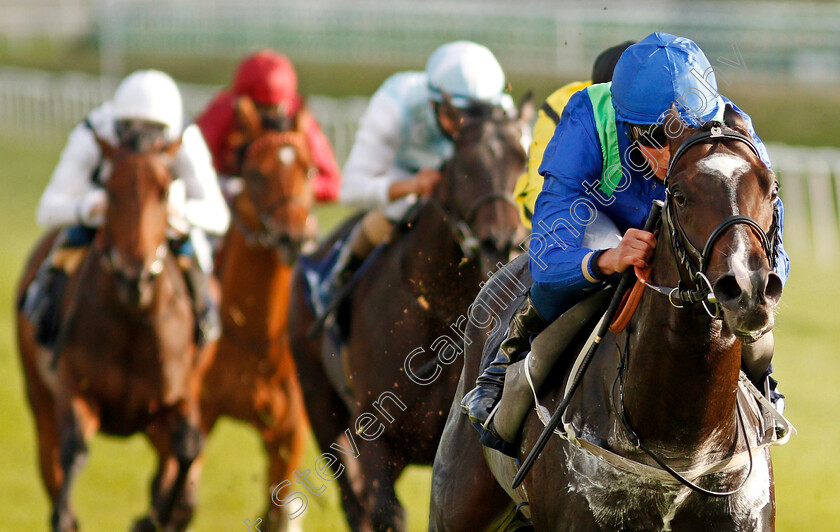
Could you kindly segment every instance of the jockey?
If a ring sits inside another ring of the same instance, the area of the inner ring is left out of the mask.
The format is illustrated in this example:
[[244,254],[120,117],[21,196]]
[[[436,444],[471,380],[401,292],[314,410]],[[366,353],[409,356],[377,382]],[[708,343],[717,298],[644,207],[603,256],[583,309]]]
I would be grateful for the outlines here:
[[[220,330],[218,312],[209,291],[208,277],[212,269],[212,257],[205,233],[222,235],[229,225],[229,212],[220,191],[207,147],[198,128],[193,125],[184,126],[181,95],[174,81],[165,73],[154,70],[141,70],[130,74],[120,83],[112,100],[91,111],[70,133],[67,144],[37,207],[37,222],[47,229],[64,228],[27,294],[24,312],[37,329],[39,344],[51,349],[56,339],[61,299],[67,280],[104,219],[108,199],[103,183],[109,178],[110,164],[103,160],[97,137],[113,145],[128,146],[136,150],[163,146],[179,139],[181,144],[174,158],[172,170],[177,179],[170,189],[169,204],[170,240],[179,257],[191,295],[196,316],[196,341],[200,344],[218,337]],[[60,256],[75,256],[76,260],[62,261]],[[186,193],[174,194],[176,188]]]
[[452,137],[459,125],[458,118],[446,113],[443,101],[448,98],[451,105],[467,114],[481,114],[494,107],[502,107],[508,112],[514,112],[513,100],[506,92],[506,79],[500,64],[489,49],[473,42],[457,41],[440,46],[428,59],[425,72],[412,71],[397,73],[388,78],[372,97],[359,125],[356,139],[344,168],[344,177],[340,197],[344,203],[370,210],[352,232],[321,292],[321,302],[325,307],[331,297],[339,291],[374,248],[389,239],[395,222],[404,218],[419,197],[429,196],[441,178],[440,167],[445,160],[452,156],[454,147]]
[[611,80],[616,63],[624,50],[637,41],[627,41],[603,51],[596,59],[593,65],[591,81],[579,81],[568,83],[551,94],[539,109],[538,117],[533,129],[533,137],[528,154],[527,170],[519,177],[514,190],[514,200],[517,205],[521,222],[529,231],[537,198],[543,186],[543,177],[538,173],[546,147],[551,139],[565,106],[573,94],[593,84],[605,83]]
[[339,169],[334,157],[332,148],[316,120],[305,108],[303,99],[298,93],[297,75],[290,61],[285,55],[269,50],[262,50],[245,58],[236,70],[231,88],[219,92],[196,121],[203,134],[212,154],[215,167],[222,178],[241,175],[240,148],[247,142],[235,118],[235,106],[239,98],[246,98],[256,108],[264,128],[282,131],[294,129],[302,132],[309,146],[317,172],[312,183],[317,201],[331,201],[337,198],[341,180]]
[[[664,33],[653,33],[621,54],[611,83],[593,85],[571,96],[539,168],[546,181],[536,202],[530,248],[542,250],[538,257],[531,253],[530,268],[534,283],[524,305],[512,318],[509,335],[493,360],[477,381],[477,387],[463,397],[462,406],[473,422],[492,430],[492,423],[486,423],[492,409],[501,396],[506,368],[530,349],[530,338],[593,290],[601,286],[607,277],[636,265],[644,266],[650,262],[656,242],[654,235],[642,230],[653,200],[666,198],[663,183],[670,157],[662,119],[676,101],[682,120],[695,128],[709,120],[721,120],[727,103],[745,118],[762,161],[770,168],[766,148],[753,130],[751,119],[718,92],[712,67],[699,47],[691,40]],[[769,375],[773,346],[772,332],[756,342],[742,347],[742,364],[746,373],[761,390]],[[568,218],[574,202],[586,200],[597,206],[597,218],[591,226],[574,228],[553,222]],[[601,184],[602,170],[620,164],[623,175],[630,176],[626,187],[605,187]],[[788,277],[789,259],[781,244],[782,222],[779,230],[780,245],[775,270],[784,282]],[[599,226],[596,238],[588,237],[592,226]],[[781,201],[777,202],[783,219]],[[650,147],[655,143],[665,149]],[[684,95],[694,98],[685,102]],[[784,405],[778,400],[777,410]]]

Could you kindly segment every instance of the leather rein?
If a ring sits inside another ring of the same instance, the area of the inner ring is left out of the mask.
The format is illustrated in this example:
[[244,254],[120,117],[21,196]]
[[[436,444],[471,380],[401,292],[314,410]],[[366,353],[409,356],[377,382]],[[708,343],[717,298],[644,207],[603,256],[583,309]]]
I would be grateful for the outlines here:
[[[680,146],[670,161],[665,180],[666,200],[661,221],[671,244],[672,254],[678,271],[686,271],[691,283],[684,283],[682,277],[675,288],[652,285],[647,280],[647,272],[637,271],[638,283],[668,297],[672,306],[679,308],[700,303],[711,319],[721,319],[721,311],[706,273],[716,241],[730,228],[740,224],[747,225],[760,237],[765,254],[773,265],[776,259],[779,240],[778,234],[779,216],[778,205],[774,206],[773,222],[768,235],[753,218],[742,215],[734,215],[727,218],[712,231],[701,251],[690,242],[677,215],[672,194],[668,186],[668,181],[678,161],[691,147],[702,143],[736,141],[746,144],[755,155],[759,156],[758,151],[750,138],[727,128],[716,122],[709,131],[700,133],[690,138]],[[643,443],[627,418],[624,402],[624,380],[629,361],[630,345],[630,333],[625,334],[625,347],[620,351],[620,361],[617,374],[612,388],[613,406],[624,428],[632,439],[634,444],[679,483],[703,495],[714,497],[724,497],[732,495],[741,490],[749,479],[753,470],[753,453],[749,443],[746,425],[740,402],[736,399],[736,421],[747,447],[749,468],[746,475],[736,487],[727,491],[713,491],[701,487],[672,468],[659,456]],[[630,322],[628,318],[621,328],[612,332],[619,332]],[[617,387],[618,405],[614,405]],[[635,302],[638,306],[638,296]]]
[[[273,227],[272,219],[267,213],[281,206],[297,206],[309,210],[309,205],[297,197],[280,197],[266,208],[257,210],[258,227],[253,228],[248,225],[236,208],[232,208],[232,222],[242,235],[249,246],[276,251],[280,254],[283,261],[293,265],[305,244],[315,241],[316,235],[307,233],[296,237],[284,231],[279,231]],[[294,148],[297,158],[300,158],[298,145],[293,142],[286,142],[283,146]],[[309,166],[307,173],[308,179],[318,170],[313,166]],[[247,158],[248,149],[252,146],[253,142],[243,150],[243,158]],[[297,134],[293,132],[280,132],[286,134]]]
[[693,136],[681,145],[671,159],[664,183],[666,196],[662,219],[662,225],[670,242],[674,261],[678,271],[686,271],[690,282],[684,282],[682,277],[676,287],[657,286],[641,280],[642,284],[658,293],[667,296],[672,306],[679,308],[689,305],[701,304],[709,316],[714,319],[721,319],[721,310],[710,281],[706,275],[715,243],[730,228],[737,225],[746,225],[758,236],[771,267],[775,265],[778,253],[780,217],[778,204],[774,204],[773,220],[769,230],[766,234],[762,227],[750,217],[736,214],[725,219],[712,231],[701,250],[692,244],[685,231],[674,206],[673,195],[668,183],[678,162],[690,148],[696,145],[717,142],[736,141],[746,144],[755,155],[760,158],[752,139],[717,122],[713,124],[710,130]]

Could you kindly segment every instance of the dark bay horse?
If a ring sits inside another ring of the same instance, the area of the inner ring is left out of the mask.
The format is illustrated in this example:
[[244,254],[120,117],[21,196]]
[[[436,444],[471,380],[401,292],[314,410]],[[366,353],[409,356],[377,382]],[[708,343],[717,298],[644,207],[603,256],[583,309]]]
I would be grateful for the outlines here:
[[[184,530],[193,513],[193,484],[187,481],[188,470],[204,442],[199,429],[199,390],[205,370],[215,348],[212,342],[199,351],[193,340],[194,318],[186,282],[166,239],[168,191],[173,178],[169,166],[180,143],[173,143],[161,150],[137,153],[125,148],[115,149],[100,139],[103,156],[111,161],[112,172],[106,184],[108,204],[103,225],[97,231],[93,244],[69,282],[62,327],[55,353],[45,353],[35,345],[33,325],[18,313],[18,340],[26,379],[28,398],[37,424],[41,473],[52,503],[52,529],[64,532],[78,530],[70,502],[71,486],[84,463],[89,439],[98,431],[123,437],[143,430],[157,450],[160,466],[152,485],[152,513],[135,525],[137,530]],[[54,232],[41,241],[28,262],[18,293],[23,294],[55,240]]]
[[[660,293],[647,289],[627,329],[603,340],[564,417],[587,447],[553,435],[519,489],[514,492],[510,484],[517,465],[499,453],[482,447],[466,417],[458,411],[459,401],[478,375],[484,332],[472,326],[466,334],[475,341],[466,349],[464,369],[434,466],[430,531],[494,530],[511,517],[516,502],[530,513],[532,530],[773,530],[775,515],[773,476],[766,429],[753,400],[737,393],[742,346],[771,330],[783,283],[774,271],[777,223],[775,206],[778,184],[774,174],[760,161],[741,115],[727,107],[724,125],[711,122],[698,130],[685,128],[669,142],[672,163],[667,180],[667,200],[649,281]],[[548,378],[539,394],[540,402],[552,412],[563,397],[570,364],[568,357]],[[524,423],[518,444],[520,464],[544,428],[532,407]],[[679,472],[693,471],[690,488],[667,473],[658,461]],[[671,288],[679,285],[695,295],[696,305],[682,300]],[[578,354],[586,335],[564,356]],[[501,473],[499,457],[510,462],[507,474]],[[725,462],[736,455],[741,462]],[[712,470],[721,461],[728,466]],[[678,119],[672,109],[670,120]]]
[[[514,183],[524,168],[525,154],[519,138],[533,111],[530,100],[520,106],[519,119],[495,113],[491,116],[465,118],[455,138],[454,157],[444,165],[442,179],[432,197],[422,205],[406,230],[371,261],[338,319],[346,325],[346,343],[340,357],[325,343],[327,334],[312,338],[306,336],[315,317],[304,296],[306,279],[299,268],[294,279],[290,323],[292,349],[298,366],[310,421],[322,451],[342,460],[331,465],[342,491],[342,505],[352,530],[405,530],[403,511],[394,491],[394,484],[407,464],[431,464],[458,376],[447,367],[460,352],[461,339],[456,330],[464,327],[466,309],[497,262],[506,261],[515,242],[518,219],[510,200]],[[323,257],[337,237],[350,231],[351,224],[346,224],[317,252]],[[439,364],[435,351],[446,361]]]
[[268,459],[267,511],[261,528],[266,531],[285,530],[289,520],[271,498],[285,496],[286,489],[273,494],[271,488],[291,476],[300,459],[308,426],[295,367],[288,345],[287,321],[292,265],[303,243],[311,237],[310,210],[314,200],[309,174],[312,164],[306,141],[297,130],[285,132],[263,130],[259,122],[241,117],[247,138],[241,172],[243,189],[235,199],[232,210],[233,222],[216,257],[218,274],[222,285],[222,311],[223,331],[216,356],[205,380],[206,384],[202,396],[202,425],[208,432],[220,416],[225,415],[248,422],[261,433]]

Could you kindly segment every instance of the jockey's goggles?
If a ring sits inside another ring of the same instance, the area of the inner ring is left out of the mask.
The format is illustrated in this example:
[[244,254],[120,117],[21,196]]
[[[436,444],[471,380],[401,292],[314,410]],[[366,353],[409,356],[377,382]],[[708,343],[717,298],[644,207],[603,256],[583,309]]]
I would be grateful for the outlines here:
[[166,124],[135,119],[125,119],[115,121],[115,132],[120,145],[127,147],[135,151],[141,152],[153,147],[165,145],[165,136]]
[[629,129],[630,135],[632,140],[640,145],[659,149],[668,146],[668,140],[665,131],[664,125],[658,124],[642,125],[630,124]]
[[256,108],[263,126],[266,129],[280,131],[284,131],[291,128],[291,119],[287,116],[286,107],[283,103],[275,104],[261,104],[257,103]]

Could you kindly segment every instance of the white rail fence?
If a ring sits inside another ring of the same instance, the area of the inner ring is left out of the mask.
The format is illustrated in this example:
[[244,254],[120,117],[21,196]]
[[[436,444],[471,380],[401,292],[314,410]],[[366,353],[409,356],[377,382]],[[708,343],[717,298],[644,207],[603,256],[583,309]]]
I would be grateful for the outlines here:
[[[772,143],[768,147],[776,171],[782,184],[782,194],[785,204],[785,245],[792,255],[813,258],[821,263],[829,264],[840,258],[840,216],[837,209],[840,204],[840,148],[822,148],[794,147]],[[0,133],[25,138],[61,142],[72,127],[82,119],[88,111],[113,95],[118,80],[76,73],[59,74],[14,68],[0,67]],[[357,97],[340,99],[314,96],[309,98],[309,104],[333,144],[339,162],[343,162],[349,152],[360,117],[367,103],[366,98]],[[180,84],[187,113],[192,117],[201,110],[219,87]]]

